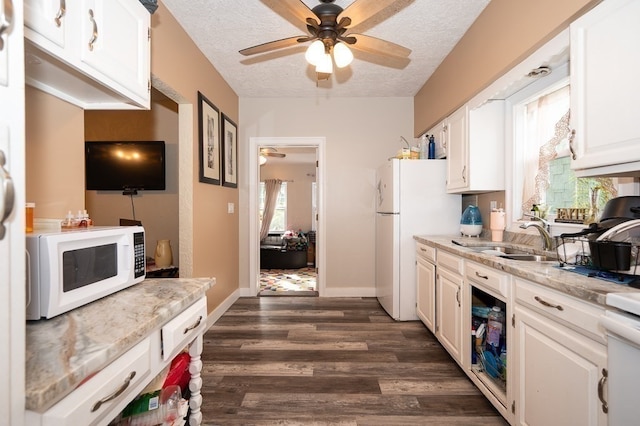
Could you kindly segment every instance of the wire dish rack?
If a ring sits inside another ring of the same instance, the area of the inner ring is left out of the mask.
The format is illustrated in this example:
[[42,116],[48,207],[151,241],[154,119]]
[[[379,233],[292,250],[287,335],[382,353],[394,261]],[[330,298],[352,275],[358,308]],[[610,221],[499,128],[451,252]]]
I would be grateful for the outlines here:
[[583,266],[591,269],[605,271],[612,271],[622,274],[635,275],[640,271],[638,267],[639,255],[639,243],[637,238],[631,238],[626,241],[616,241],[608,239],[598,239],[596,234],[589,230],[576,233],[565,233],[556,238],[556,247],[557,257],[561,267],[566,266]]

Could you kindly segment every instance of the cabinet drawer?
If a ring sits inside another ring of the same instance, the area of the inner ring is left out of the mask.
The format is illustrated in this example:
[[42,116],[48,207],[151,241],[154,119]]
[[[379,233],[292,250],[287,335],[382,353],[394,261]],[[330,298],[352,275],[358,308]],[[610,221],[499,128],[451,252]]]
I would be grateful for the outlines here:
[[[131,400],[139,390],[138,386],[150,374],[150,339],[147,338],[99,372],[65,398],[42,415],[42,424],[53,425],[86,425],[93,424],[102,419],[108,420],[124,407],[127,401]],[[111,417],[105,419],[107,415]]]
[[417,256],[421,257],[431,262],[431,263],[435,263],[436,257],[436,253],[435,248],[422,243],[418,242],[416,246],[416,252]]
[[498,294],[508,298],[510,293],[510,288],[509,275],[492,268],[473,262],[467,262],[465,266],[465,275],[468,280],[478,283],[487,288],[493,290],[498,293]]
[[464,262],[463,258],[453,255],[443,251],[438,251],[436,256],[437,262],[438,267],[443,267],[452,271],[459,275],[463,275],[464,271]]
[[548,317],[563,323],[573,329],[598,341],[604,343],[606,342],[604,331],[599,327],[599,317],[604,314],[604,308],[591,304],[561,293],[521,279],[516,278],[516,301],[521,304],[525,304],[544,314]]
[[162,354],[163,362],[172,359],[180,350],[198,334],[202,332],[206,322],[207,312],[206,296],[196,302],[164,326],[161,331],[162,335]]

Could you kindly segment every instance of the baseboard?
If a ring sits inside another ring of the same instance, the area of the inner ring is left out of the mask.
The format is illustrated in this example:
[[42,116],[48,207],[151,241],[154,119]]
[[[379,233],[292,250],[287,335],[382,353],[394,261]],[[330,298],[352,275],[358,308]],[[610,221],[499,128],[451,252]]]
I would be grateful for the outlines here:
[[232,294],[227,297],[223,302],[210,313],[208,314],[207,319],[206,329],[205,331],[209,329],[240,297],[240,290],[235,290]]
[[376,288],[324,288],[324,290],[320,292],[320,297],[376,297]]
[[251,288],[243,287],[239,289],[239,297],[256,297],[257,295]]

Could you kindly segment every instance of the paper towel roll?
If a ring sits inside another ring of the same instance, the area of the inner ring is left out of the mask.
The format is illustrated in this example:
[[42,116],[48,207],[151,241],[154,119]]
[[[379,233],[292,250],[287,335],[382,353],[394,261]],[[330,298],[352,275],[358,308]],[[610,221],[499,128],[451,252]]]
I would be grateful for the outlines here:
[[497,242],[502,241],[503,237],[503,232],[505,228],[505,212],[501,210],[496,211],[492,211],[490,217],[490,223],[491,237],[492,241]]

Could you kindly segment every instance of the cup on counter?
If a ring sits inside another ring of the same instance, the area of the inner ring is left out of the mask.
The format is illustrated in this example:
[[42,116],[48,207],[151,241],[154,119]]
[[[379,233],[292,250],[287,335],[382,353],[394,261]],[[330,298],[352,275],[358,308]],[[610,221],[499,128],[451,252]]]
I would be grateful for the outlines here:
[[34,223],[34,219],[35,203],[31,202],[27,202],[25,205],[26,220],[25,223],[25,233],[29,233],[33,232]]

